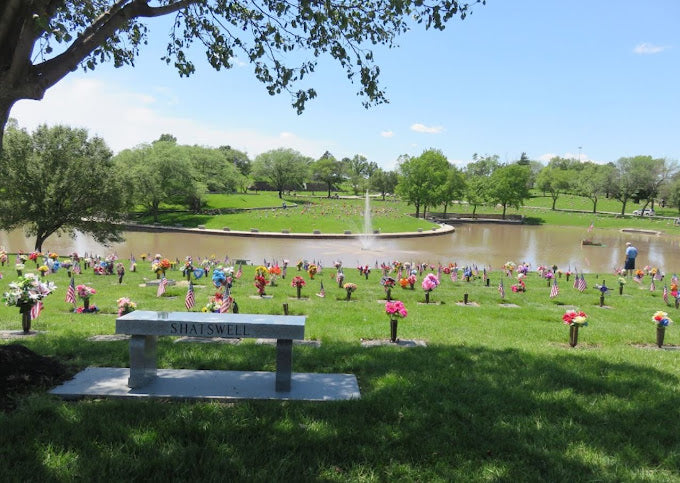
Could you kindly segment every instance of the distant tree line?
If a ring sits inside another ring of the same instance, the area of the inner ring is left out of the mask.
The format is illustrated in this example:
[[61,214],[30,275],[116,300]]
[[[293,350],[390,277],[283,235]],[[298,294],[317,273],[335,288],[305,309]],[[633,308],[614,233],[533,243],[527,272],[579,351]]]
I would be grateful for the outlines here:
[[256,183],[263,183],[282,197],[286,191],[303,189],[309,183],[322,187],[329,198],[335,190],[359,195],[369,190],[385,196],[395,194],[414,207],[416,216],[426,216],[428,209],[442,206],[445,214],[452,202],[464,201],[471,205],[474,217],[479,206],[488,204],[501,205],[505,218],[507,208],[520,206],[530,195],[530,189],[535,188],[552,198],[553,210],[560,195],[568,193],[590,198],[594,213],[601,197],[612,197],[621,201],[624,215],[628,201],[643,202],[643,209],[661,199],[667,204],[680,207],[680,176],[675,162],[649,156],[636,156],[602,164],[555,157],[546,165],[528,159],[524,153],[516,162],[501,163],[497,155],[472,155],[472,161],[462,168],[452,164],[440,150],[430,149],[417,156],[400,155],[395,170],[384,170],[361,154],[337,160],[329,151],[316,160],[291,149],[279,148],[258,155],[251,161],[248,155],[227,145],[216,148],[178,144],[174,136],[165,134],[155,141],[124,150],[115,156],[100,137],[89,137],[86,130],[60,126],[40,126],[32,134],[19,127],[12,119],[4,132],[5,144],[0,163],[0,228],[8,230],[23,226],[36,237],[36,248],[40,249],[45,239],[53,233],[73,234],[75,230],[85,232],[104,242],[118,239],[121,229],[114,223],[125,218],[128,212],[141,209],[157,221],[162,207],[175,207],[199,213],[205,208],[207,193],[246,193]]

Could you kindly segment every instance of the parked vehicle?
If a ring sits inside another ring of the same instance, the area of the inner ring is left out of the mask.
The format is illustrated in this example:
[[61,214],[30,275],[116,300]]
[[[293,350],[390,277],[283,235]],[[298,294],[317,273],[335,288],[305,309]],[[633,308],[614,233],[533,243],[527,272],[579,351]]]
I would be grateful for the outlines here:
[[655,212],[652,208],[647,208],[643,210],[637,210],[633,211],[633,215],[638,216],[642,215],[643,216],[655,216]]

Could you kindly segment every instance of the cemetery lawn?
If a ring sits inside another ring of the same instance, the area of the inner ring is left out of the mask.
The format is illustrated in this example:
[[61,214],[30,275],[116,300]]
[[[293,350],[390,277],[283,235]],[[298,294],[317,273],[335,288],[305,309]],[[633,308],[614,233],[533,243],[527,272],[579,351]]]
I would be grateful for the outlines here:
[[[388,339],[389,333],[380,270],[373,269],[366,281],[354,267],[345,267],[345,281],[359,285],[350,302],[334,280],[334,270],[326,268],[312,280],[294,267],[267,292],[273,299],[254,299],[253,266],[248,266],[232,290],[242,313],[282,313],[282,303],[288,303],[292,315],[307,315],[306,338],[322,341],[320,347],[294,346],[293,372],[350,373],[357,375],[361,392],[360,400],[335,402],[245,401],[236,403],[101,399],[66,402],[45,393],[52,387],[27,386],[23,392],[1,393],[6,410],[0,413],[0,481],[130,480],[257,481],[581,481],[678,481],[680,477],[680,363],[680,329],[672,325],[666,332],[666,350],[655,348],[654,311],[667,310],[671,317],[680,317],[680,312],[662,302],[662,281],[652,293],[646,276],[641,287],[629,280],[621,297],[613,274],[585,275],[589,287],[583,294],[562,276],[559,296],[550,300],[547,282],[532,271],[527,278],[527,293],[512,293],[513,279],[495,271],[489,288],[480,280],[452,282],[446,274],[426,306],[419,282],[414,290],[393,289],[393,296],[405,302],[409,316],[399,321],[399,338],[426,341],[427,347],[361,347],[361,339]],[[128,341],[94,342],[89,337],[114,333],[117,298],[128,296],[143,310],[183,311],[186,286],[179,271],[168,272],[178,283],[157,299],[155,287],[140,286],[144,277],[155,278],[146,262],[139,261],[137,273],[128,272],[120,286],[115,276],[79,275],[76,280],[98,290],[92,302],[101,309],[98,314],[73,314],[63,298],[69,281],[63,270],[49,276],[60,288],[45,300],[45,310],[33,324],[38,336],[0,341],[2,345],[19,342],[38,354],[53,357],[74,373],[89,366],[128,367]],[[238,345],[175,343],[173,337],[161,337],[158,350],[159,368],[274,371],[275,349],[246,339]],[[587,312],[589,325],[580,330],[578,346],[571,349],[561,315],[571,306]],[[0,306],[0,330],[18,330],[21,322],[17,307]],[[205,277],[195,282],[198,311],[213,291]],[[604,279],[612,289],[601,309],[595,283]],[[299,274],[308,281],[298,301],[289,280]],[[501,307],[497,286],[503,279],[507,301],[520,307]],[[2,291],[15,278],[9,270],[3,270]],[[465,292],[477,306],[457,306]],[[317,297],[322,280],[327,297]]]
[[[360,198],[345,198],[337,200],[320,197],[285,196],[281,201],[274,192],[262,192],[255,194],[212,194],[207,196],[206,210],[213,213],[199,214],[178,210],[178,206],[164,206],[168,211],[160,213],[157,221],[162,225],[195,228],[201,225],[207,228],[221,230],[226,227],[232,230],[249,231],[254,228],[260,231],[310,233],[316,229],[323,233],[364,232],[364,200]],[[526,224],[545,225],[580,226],[587,228],[592,222],[597,228],[657,230],[680,235],[680,225],[676,226],[673,222],[679,212],[674,208],[656,208],[657,217],[620,216],[621,204],[618,200],[606,199],[598,201],[598,213],[592,214],[592,202],[586,198],[572,195],[560,195],[555,210],[551,210],[552,202],[551,197],[534,194],[520,209],[508,208],[507,214],[524,215]],[[388,233],[417,231],[419,227],[427,231],[436,225],[426,220],[413,218],[414,207],[400,200],[371,198],[372,228]],[[447,212],[472,215],[473,207],[465,203],[455,203],[447,207]],[[493,206],[478,206],[475,215],[482,219],[485,214],[502,215],[502,208]],[[135,221],[148,224],[154,223],[153,217],[139,214],[134,217]],[[629,201],[626,212],[629,213],[642,206]],[[427,211],[443,212],[443,205]],[[287,205],[287,209],[282,208],[283,200]],[[219,209],[222,214],[214,214]]]
[[[251,210],[227,214],[196,214],[188,212],[171,212],[161,213],[158,220],[160,224],[168,226],[180,225],[193,228],[202,225],[209,229],[222,230],[225,226],[233,230],[249,231],[254,228],[264,232],[280,232],[284,230],[301,233],[311,233],[316,229],[323,233],[364,232],[364,211],[365,201],[361,199],[343,199],[283,197],[288,207],[284,209],[281,200],[269,193],[261,200],[258,195],[210,195],[206,210],[210,210],[231,208],[232,202],[239,198],[238,203],[249,202]],[[416,219],[408,214],[413,211],[412,207],[401,201],[383,201],[379,199],[371,199],[371,209],[373,221],[372,229],[387,233],[416,231],[420,228],[427,230],[438,225],[423,219]],[[137,220],[142,223],[153,223],[153,217],[143,216]],[[261,203],[270,208],[262,209]]]

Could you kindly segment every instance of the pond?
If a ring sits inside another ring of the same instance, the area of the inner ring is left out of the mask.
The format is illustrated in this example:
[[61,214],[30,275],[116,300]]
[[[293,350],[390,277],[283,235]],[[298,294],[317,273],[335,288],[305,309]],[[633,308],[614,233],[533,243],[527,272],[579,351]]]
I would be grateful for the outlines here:
[[[397,239],[373,239],[367,244],[357,239],[332,240],[263,238],[214,235],[205,233],[125,232],[125,242],[106,247],[79,233],[75,239],[50,237],[43,246],[44,250],[65,254],[73,252],[105,255],[113,252],[123,259],[143,253],[160,253],[169,258],[182,258],[187,255],[204,257],[214,255],[220,258],[245,259],[253,263],[261,263],[265,260],[290,260],[293,264],[299,259],[316,260],[327,266],[339,258],[346,266],[396,260],[437,263],[456,262],[460,265],[471,264],[497,269],[509,260],[519,263],[526,261],[532,266],[557,264],[561,269],[575,269],[586,272],[608,272],[623,265],[625,242],[630,240],[639,250],[638,266],[650,265],[659,267],[667,273],[680,272],[680,238],[668,235],[655,235],[640,233],[625,233],[618,230],[596,230],[591,234],[578,227],[510,225],[477,223],[457,225],[455,233],[445,235]],[[31,251],[34,239],[26,238],[21,230],[0,233],[0,242],[10,253],[18,250]],[[590,237],[603,246],[581,246],[581,239]]]

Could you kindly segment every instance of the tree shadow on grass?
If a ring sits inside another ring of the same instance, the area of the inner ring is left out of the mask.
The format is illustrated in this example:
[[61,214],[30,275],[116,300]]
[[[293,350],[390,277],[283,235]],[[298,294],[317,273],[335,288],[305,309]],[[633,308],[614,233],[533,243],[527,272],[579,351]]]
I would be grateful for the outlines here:
[[[45,456],[58,454],[79,479],[140,478],[285,480],[354,479],[462,480],[499,479],[510,481],[627,480],[641,477],[663,480],[680,478],[680,424],[676,415],[680,400],[677,377],[646,366],[606,360],[595,354],[556,349],[554,355],[539,355],[516,350],[469,346],[435,346],[406,350],[390,347],[363,349],[354,344],[324,342],[321,348],[297,347],[293,350],[295,372],[354,373],[360,382],[361,400],[326,403],[256,401],[233,404],[103,400],[68,403],[46,396],[29,399],[22,408],[3,417],[0,439],[5,465],[0,475],[14,479],[48,479],[56,477]],[[236,347],[160,343],[159,352],[161,367],[243,370],[273,370],[275,363],[273,348],[246,343]],[[123,361],[123,343],[113,343],[109,349],[97,349],[107,362]]]

